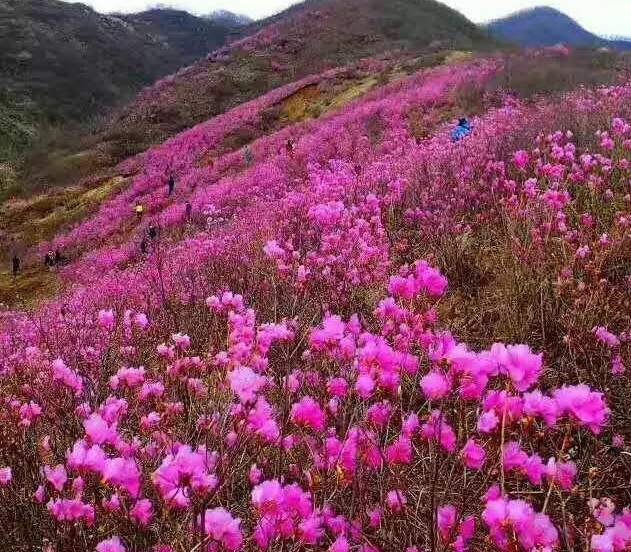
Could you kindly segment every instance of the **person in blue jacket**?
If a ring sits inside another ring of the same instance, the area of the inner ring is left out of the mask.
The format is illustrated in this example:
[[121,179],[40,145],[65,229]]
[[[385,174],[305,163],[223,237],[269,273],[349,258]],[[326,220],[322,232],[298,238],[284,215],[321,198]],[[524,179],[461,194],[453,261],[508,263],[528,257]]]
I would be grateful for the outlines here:
[[453,143],[457,142],[471,133],[471,126],[468,120],[464,117],[460,118],[457,126],[453,130],[451,136]]

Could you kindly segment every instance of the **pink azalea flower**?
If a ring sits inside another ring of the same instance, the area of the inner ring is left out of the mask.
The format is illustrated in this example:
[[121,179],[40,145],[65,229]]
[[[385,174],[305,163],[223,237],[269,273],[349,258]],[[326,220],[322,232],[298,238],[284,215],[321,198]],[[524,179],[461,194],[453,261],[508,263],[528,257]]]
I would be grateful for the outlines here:
[[545,473],[548,480],[557,484],[564,490],[571,490],[574,484],[574,479],[578,471],[576,465],[572,462],[559,462],[552,458],[550,458],[546,466],[546,471]]
[[130,518],[135,521],[139,524],[143,526],[148,526],[151,521],[153,517],[153,505],[149,499],[141,499],[136,502],[130,511]]
[[96,552],[126,552],[126,549],[119,537],[115,536],[109,539],[101,541],[96,547]]
[[328,550],[328,552],[349,552],[350,548],[348,540],[345,536],[341,535],[336,538],[336,539],[331,545]]
[[499,425],[500,421],[494,411],[489,411],[482,413],[478,421],[477,428],[479,432],[484,433],[492,433],[495,429]]
[[54,488],[58,491],[62,491],[67,480],[67,474],[65,468],[61,463],[53,468],[49,466],[44,466],[43,470],[46,478]]
[[620,341],[618,337],[614,334],[610,332],[605,328],[601,326],[597,326],[592,329],[592,331],[598,340],[603,343],[612,348],[620,347]]
[[9,467],[3,467],[1,468],[0,469],[0,486],[5,486],[9,484],[11,482],[12,478],[12,469]]
[[441,372],[433,371],[427,374],[422,378],[420,383],[422,391],[427,398],[431,400],[438,400],[446,396],[450,391],[451,385],[448,379]]
[[512,345],[504,346],[503,344],[497,343],[491,348],[491,352],[498,363],[501,371],[510,377],[516,389],[521,392],[525,391],[538,381],[542,368],[542,354],[534,354],[527,345]]
[[[206,510],[204,517],[204,533],[212,538],[212,540],[219,544],[229,552],[233,552],[240,549],[243,543],[244,538],[240,526],[241,520],[232,516],[225,508],[217,508]],[[201,526],[201,514],[197,519],[197,525]]]
[[230,382],[230,388],[237,396],[242,403],[255,402],[257,393],[268,383],[266,378],[257,374],[250,367],[239,367],[229,373],[228,378]]
[[99,414],[92,414],[88,419],[83,422],[83,425],[87,436],[93,444],[111,443],[116,441],[117,434],[115,428],[111,427]]
[[484,448],[476,443],[474,439],[470,438],[461,451],[461,456],[465,465],[470,468],[478,470],[482,468],[486,459],[486,452]]
[[388,463],[391,465],[400,464],[409,464],[412,459],[412,444],[409,438],[401,436],[394,443],[387,447],[386,455]]
[[542,481],[542,478],[546,470],[546,469],[540,456],[536,454],[533,454],[526,459],[522,467],[523,471],[527,477],[530,482],[535,485],[540,485]]
[[355,386],[355,389],[361,398],[368,399],[372,394],[375,387],[375,383],[369,374],[360,374],[357,379]]
[[377,507],[373,509],[368,511],[369,522],[369,526],[373,529],[377,529],[380,527],[382,518],[382,511],[381,507],[377,506]]
[[455,506],[451,505],[446,505],[438,508],[437,513],[437,524],[440,535],[443,542],[448,543],[452,532],[455,528],[457,514]]
[[570,415],[577,421],[579,425],[588,427],[593,433],[598,434],[600,433],[609,416],[609,411],[601,393],[593,391],[585,384],[570,386],[564,386],[554,392],[554,396],[562,413],[566,413]]
[[44,502],[45,498],[45,489],[43,485],[39,485],[33,496],[36,503],[41,504]]
[[97,316],[99,324],[105,329],[110,330],[114,329],[115,321],[115,316],[113,310],[100,310]]
[[523,150],[518,150],[514,155],[514,162],[517,168],[521,169],[525,168],[529,161],[529,156],[527,152]]
[[133,459],[117,458],[106,460],[103,476],[104,481],[108,482],[125,490],[134,498],[138,496],[140,489],[140,471],[136,463]]
[[505,444],[503,448],[502,461],[506,470],[517,469],[522,469],[527,459],[527,455],[520,447],[519,443],[512,441]]
[[308,396],[306,396],[299,401],[293,404],[291,410],[291,417],[293,422],[298,425],[302,425],[311,428],[312,430],[320,432],[324,430],[326,419],[326,415],[315,400]]
[[400,490],[392,490],[387,493],[386,498],[386,503],[392,512],[400,512],[407,503],[406,495]]

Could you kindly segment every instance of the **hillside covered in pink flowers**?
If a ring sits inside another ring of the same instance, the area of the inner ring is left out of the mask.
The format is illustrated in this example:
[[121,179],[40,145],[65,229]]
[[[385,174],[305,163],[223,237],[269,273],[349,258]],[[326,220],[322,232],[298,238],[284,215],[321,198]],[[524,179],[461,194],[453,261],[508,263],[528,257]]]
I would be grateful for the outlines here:
[[[381,84],[337,109],[257,134],[249,144],[227,149],[226,137],[247,125],[260,128],[265,110],[297,91],[337,74],[333,71],[287,85],[193,127],[123,163],[117,171],[131,177],[93,213],[27,251],[25,262],[37,262],[49,251],[60,250],[68,263],[58,269],[59,292],[31,308],[6,307],[0,313],[0,549],[13,551],[180,552],[292,551],[367,552],[567,551],[620,552],[631,549],[631,401],[626,367],[631,361],[631,85],[621,76],[610,83],[525,98],[504,85],[511,60],[499,55],[453,61]],[[454,144],[450,132],[464,108],[473,113],[471,134]],[[527,55],[545,57],[570,64],[568,50],[556,49]]]

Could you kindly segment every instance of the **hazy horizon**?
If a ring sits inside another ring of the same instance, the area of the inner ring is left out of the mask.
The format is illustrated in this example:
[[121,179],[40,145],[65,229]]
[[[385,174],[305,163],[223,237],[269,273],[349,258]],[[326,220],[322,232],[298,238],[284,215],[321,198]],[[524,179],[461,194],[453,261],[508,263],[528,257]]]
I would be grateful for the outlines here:
[[[521,10],[544,5],[555,8],[567,14],[592,33],[607,36],[631,36],[631,29],[628,23],[631,19],[631,0],[602,0],[598,3],[590,1],[562,0],[537,1],[527,0],[504,0],[501,4],[496,1],[442,0],[443,3],[459,11],[476,23],[482,23],[497,19]],[[226,10],[258,19],[277,13],[298,2],[291,0],[173,0],[158,3],[154,0],[81,0],[101,13],[119,12],[130,13],[141,11],[157,5],[182,9],[198,15],[205,15],[217,10]]]

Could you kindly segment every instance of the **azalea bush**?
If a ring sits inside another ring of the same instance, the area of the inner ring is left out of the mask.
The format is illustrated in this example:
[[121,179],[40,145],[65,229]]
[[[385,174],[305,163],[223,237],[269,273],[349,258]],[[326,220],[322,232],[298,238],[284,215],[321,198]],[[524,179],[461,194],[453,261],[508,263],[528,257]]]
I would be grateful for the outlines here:
[[[526,105],[511,97],[474,119],[472,135],[453,145],[439,115],[457,105],[459,87],[489,82],[500,69],[496,60],[437,68],[380,89],[336,113],[254,141],[249,164],[241,151],[224,154],[210,167],[199,163],[240,117],[256,116],[255,105],[192,129],[135,160],[145,171],[96,215],[52,242],[76,255],[61,274],[67,284],[58,297],[29,312],[0,312],[0,433],[0,541],[13,550],[94,550],[98,552],[204,550],[444,551],[625,550],[631,546],[631,518],[627,510],[629,421],[626,370],[629,359],[629,286],[631,85],[584,90]],[[160,227],[146,254],[137,246],[151,220]],[[424,116],[434,135],[418,141],[411,121]],[[174,169],[179,177],[173,198],[166,195],[164,171]],[[136,200],[146,205],[147,217],[138,221],[131,207]]]

